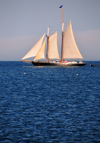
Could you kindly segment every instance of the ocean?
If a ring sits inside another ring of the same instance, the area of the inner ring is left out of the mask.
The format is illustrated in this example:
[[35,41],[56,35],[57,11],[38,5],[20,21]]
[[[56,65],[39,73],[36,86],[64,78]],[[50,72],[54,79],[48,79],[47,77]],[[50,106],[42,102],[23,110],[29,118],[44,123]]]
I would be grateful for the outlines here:
[[1,60],[0,65],[0,143],[100,143],[100,67],[90,67],[90,64],[96,64],[100,65],[100,62],[94,61],[88,61],[86,66],[80,67],[34,67],[31,63],[15,62],[2,62]]

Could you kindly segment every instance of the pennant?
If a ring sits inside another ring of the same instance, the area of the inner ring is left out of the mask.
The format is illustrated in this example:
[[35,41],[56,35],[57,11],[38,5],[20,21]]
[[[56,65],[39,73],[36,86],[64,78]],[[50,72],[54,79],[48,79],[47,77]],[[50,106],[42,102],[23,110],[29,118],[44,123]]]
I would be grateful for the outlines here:
[[58,8],[62,8],[64,6],[62,5]]

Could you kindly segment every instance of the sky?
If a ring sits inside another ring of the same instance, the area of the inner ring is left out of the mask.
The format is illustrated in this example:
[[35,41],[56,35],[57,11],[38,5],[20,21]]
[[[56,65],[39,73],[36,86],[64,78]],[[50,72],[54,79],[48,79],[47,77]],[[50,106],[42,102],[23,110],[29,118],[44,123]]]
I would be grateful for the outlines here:
[[33,46],[45,32],[46,32],[48,27],[50,28],[50,34],[54,33],[56,30],[58,33],[58,48],[60,52],[61,44],[61,36],[62,10],[58,7],[63,4],[63,20],[65,24],[65,28],[66,28],[70,20],[72,21],[72,27],[75,39],[78,47],[82,55],[86,61],[93,61],[95,60],[100,61],[100,0],[0,0],[0,61],[19,61]]

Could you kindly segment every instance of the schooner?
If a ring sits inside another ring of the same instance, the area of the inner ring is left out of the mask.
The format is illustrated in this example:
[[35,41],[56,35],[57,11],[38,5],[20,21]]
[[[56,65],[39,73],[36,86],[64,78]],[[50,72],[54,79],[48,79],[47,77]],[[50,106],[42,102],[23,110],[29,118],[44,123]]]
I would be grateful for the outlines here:
[[[45,36],[45,32],[43,35],[39,40],[31,49],[21,60],[22,61],[27,61],[29,60],[24,60],[32,57],[36,57],[32,60],[34,61],[31,61],[34,66],[82,66],[86,65],[86,63],[77,61],[72,61],[77,59],[78,59],[82,60],[83,58],[79,50],[75,41],[72,29],[72,27],[71,20],[69,23],[66,29],[64,30],[63,13],[63,5],[62,5],[58,8],[62,8],[62,35],[61,54],[61,58],[60,58],[57,45],[57,33],[56,31],[53,35],[49,36],[49,27],[48,29],[46,37]],[[41,59],[45,59],[45,52],[46,42],[47,44],[46,57],[46,61],[40,61]],[[69,58],[71,61],[67,61]],[[57,60],[54,60],[55,59]]]

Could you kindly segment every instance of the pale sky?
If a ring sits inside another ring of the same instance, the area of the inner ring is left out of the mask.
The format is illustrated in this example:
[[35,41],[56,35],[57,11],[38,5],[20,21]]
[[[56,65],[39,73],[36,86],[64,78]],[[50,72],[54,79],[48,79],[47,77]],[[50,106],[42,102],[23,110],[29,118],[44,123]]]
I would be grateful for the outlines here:
[[78,47],[82,55],[86,61],[89,60],[100,60],[100,0],[0,0],[0,61],[18,61],[28,52],[44,33],[45,32],[46,32],[48,27],[50,27],[50,34],[54,33],[56,30],[58,33],[58,47],[60,51],[61,45],[61,34],[62,10],[58,7],[63,4],[64,18],[65,28],[66,28],[70,20],[72,21],[72,27],[75,39]]

